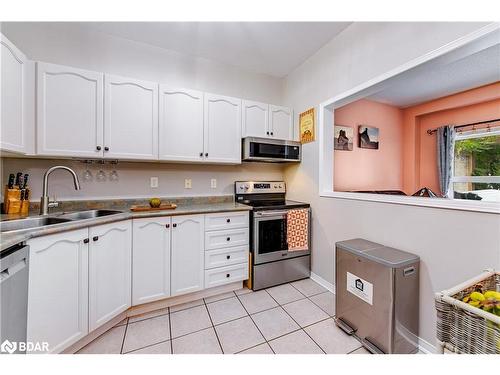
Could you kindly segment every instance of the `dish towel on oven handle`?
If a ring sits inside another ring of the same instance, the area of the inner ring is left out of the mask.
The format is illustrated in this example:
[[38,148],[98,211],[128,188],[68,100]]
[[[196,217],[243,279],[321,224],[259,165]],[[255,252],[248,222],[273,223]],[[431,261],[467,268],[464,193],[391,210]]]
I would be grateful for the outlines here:
[[309,209],[305,208],[303,209],[292,209],[287,212],[287,233],[288,251],[299,251],[308,249],[309,223]]

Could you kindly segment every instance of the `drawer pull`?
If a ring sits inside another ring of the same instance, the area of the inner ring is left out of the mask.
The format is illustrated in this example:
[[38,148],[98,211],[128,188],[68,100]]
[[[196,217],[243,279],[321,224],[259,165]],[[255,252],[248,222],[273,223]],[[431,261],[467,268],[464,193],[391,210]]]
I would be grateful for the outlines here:
[[231,221],[229,218],[225,221],[228,223],[232,222]]
[[226,273],[226,278],[229,278],[230,276],[229,272],[227,275]]
[[229,241],[230,241],[230,237],[227,237],[226,240]]
[[226,259],[230,259],[230,257],[232,256],[228,255],[227,254]]

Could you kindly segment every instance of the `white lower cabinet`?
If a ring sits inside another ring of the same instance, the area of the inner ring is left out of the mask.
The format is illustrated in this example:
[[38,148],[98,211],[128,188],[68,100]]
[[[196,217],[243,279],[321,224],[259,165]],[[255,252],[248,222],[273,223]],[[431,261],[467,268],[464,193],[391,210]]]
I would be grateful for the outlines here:
[[205,288],[210,288],[218,286],[248,279],[249,271],[248,267],[249,255],[249,212],[226,212],[226,213],[205,214],[205,222],[207,231],[205,233]]
[[88,334],[88,255],[89,245],[85,241],[88,237],[88,229],[83,229],[74,231],[50,235],[29,240],[30,254],[28,314],[27,335],[27,342],[48,342],[50,352],[58,353]]
[[[59,353],[107,322],[134,305],[141,304],[248,279],[248,213],[237,212],[134,219],[106,224],[35,238],[26,242],[30,247],[27,340],[34,342],[48,342],[50,352]],[[231,247],[226,247],[227,237],[222,241],[217,240],[223,234],[232,236],[246,234],[246,238],[238,238]],[[213,244],[209,247],[205,246],[205,238]],[[219,242],[225,242],[216,248],[210,247]],[[205,232],[205,227],[219,229]]]
[[132,239],[131,220],[101,225],[89,228],[90,247],[89,252],[89,327],[90,331],[94,330],[131,306],[131,257]]
[[204,288],[204,215],[172,216],[171,264],[171,296],[189,293],[200,290]]
[[171,247],[171,217],[157,217],[153,218],[133,219],[132,280],[132,305],[137,305],[169,297],[170,295],[170,269]]
[[248,262],[234,265],[212,269],[205,271],[205,287],[208,288],[214,287],[238,281],[242,281],[248,279]]

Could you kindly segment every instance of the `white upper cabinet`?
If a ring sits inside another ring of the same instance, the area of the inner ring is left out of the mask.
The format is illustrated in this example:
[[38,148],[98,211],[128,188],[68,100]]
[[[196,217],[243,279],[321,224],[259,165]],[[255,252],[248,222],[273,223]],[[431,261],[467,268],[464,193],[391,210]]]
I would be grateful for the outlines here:
[[94,330],[131,306],[131,259],[132,237],[131,222],[128,220],[120,222],[100,225],[89,228],[90,247],[89,252],[89,331]]
[[158,83],[149,82],[105,74],[104,99],[104,141],[103,146],[105,158],[124,159],[141,159],[152,160],[158,158]]
[[177,89],[173,89],[160,84],[159,105],[159,160],[166,160],[186,162],[193,161],[198,162],[203,160],[204,145],[203,132],[203,100],[204,96],[203,92],[193,90]]
[[103,74],[69,67],[38,62],[37,67],[37,155],[86,157],[93,158],[103,156]]
[[0,148],[4,151],[9,151],[19,153],[26,153],[26,126],[25,111],[26,69],[27,59],[25,55],[18,49],[6,38],[0,33],[1,77],[1,123]]
[[243,100],[242,103],[242,137],[265,137],[269,136],[269,105],[267,104],[253,101]]
[[212,162],[225,163],[241,163],[241,99],[218,95],[205,93],[205,107],[204,112],[205,116],[204,127],[204,137],[205,141],[204,154],[205,159]]
[[293,111],[289,108],[280,106],[270,105],[269,108],[269,126],[271,138],[275,139],[290,140],[294,140],[293,127]]
[[48,342],[50,353],[58,353],[88,334],[88,244],[86,240],[88,236],[87,228],[30,239],[27,243],[30,247],[29,288],[27,334],[27,340],[31,342]]
[[133,267],[132,278],[132,305],[137,305],[169,297],[170,295],[170,269],[171,247],[171,217],[155,217],[153,218],[133,219],[133,251],[132,261]]
[[204,285],[204,215],[188,215],[184,216],[176,216],[172,217],[171,261],[171,296],[189,293],[203,289]]

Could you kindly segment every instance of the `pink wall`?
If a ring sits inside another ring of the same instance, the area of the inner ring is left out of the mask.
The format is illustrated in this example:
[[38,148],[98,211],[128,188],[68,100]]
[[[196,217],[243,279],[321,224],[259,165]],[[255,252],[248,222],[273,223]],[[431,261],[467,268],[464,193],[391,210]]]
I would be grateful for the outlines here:
[[403,190],[410,195],[422,187],[428,187],[436,193],[440,192],[437,173],[436,148],[436,135],[429,136],[426,132],[427,129],[433,129],[440,126],[453,124],[457,125],[500,117],[500,82],[430,101],[422,104],[407,108],[403,110],[404,131],[403,166]]
[[[367,190],[381,190],[392,189],[401,190],[403,186],[403,166],[402,162],[403,132],[402,126],[403,122],[402,110],[396,107],[368,100],[362,99],[335,110],[335,125],[352,126],[354,131],[353,151],[334,150],[334,189],[338,191]],[[358,125],[365,125],[379,128],[379,150],[363,149],[358,147]]]

